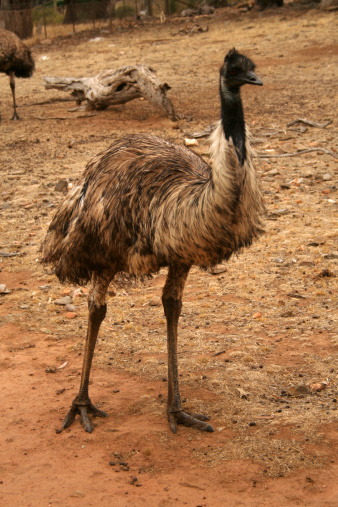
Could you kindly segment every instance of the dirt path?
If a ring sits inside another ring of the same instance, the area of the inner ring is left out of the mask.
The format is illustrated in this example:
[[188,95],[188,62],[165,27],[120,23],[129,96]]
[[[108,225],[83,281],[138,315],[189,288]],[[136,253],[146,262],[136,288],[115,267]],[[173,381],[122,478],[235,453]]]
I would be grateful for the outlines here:
[[[165,323],[162,306],[149,306],[150,299],[161,295],[165,271],[142,283],[116,282],[111,291],[108,313],[98,341],[92,374],[91,398],[109,414],[109,418],[97,420],[95,431],[88,436],[77,422],[60,434],[63,419],[78,389],[87,316],[85,289],[62,285],[38,263],[40,245],[56,207],[65,196],[54,188],[61,179],[73,184],[88,160],[124,132],[152,132],[180,143],[193,132],[202,131],[219,116],[218,69],[227,50],[233,46],[248,53],[257,64],[257,73],[264,83],[263,88],[242,90],[247,122],[254,134],[256,151],[271,155],[323,147],[337,156],[336,131],[337,42],[335,32],[337,13],[284,9],[268,13],[239,14],[228,8],[213,16],[194,20],[210,30],[187,35],[193,22],[177,19],[161,24],[155,22],[79,34],[32,47],[38,70],[30,80],[17,80],[17,95],[22,122],[11,122],[11,93],[6,77],[0,74],[1,108],[0,252],[18,254],[0,257],[0,282],[10,291],[0,295],[0,371],[1,393],[0,504],[8,506],[80,505],[127,506],[278,506],[282,505],[333,506],[338,504],[337,433],[337,159],[320,151],[294,157],[257,160],[269,214],[266,235],[253,247],[228,263],[226,271],[217,275],[193,269],[187,284],[179,333],[181,388],[186,408],[209,412],[215,432],[210,435],[181,427],[176,437],[170,433],[165,415],[167,385]],[[156,68],[158,77],[173,87],[169,94],[177,110],[186,117],[175,124],[145,101],[137,101],[87,116],[68,111],[72,106],[59,91],[45,91],[40,80],[45,75],[83,76],[132,63],[143,63]],[[288,129],[286,125],[299,117],[319,122],[334,120],[327,128]],[[53,301],[69,295],[75,308],[75,317]],[[207,142],[201,138],[195,151],[207,154]]]

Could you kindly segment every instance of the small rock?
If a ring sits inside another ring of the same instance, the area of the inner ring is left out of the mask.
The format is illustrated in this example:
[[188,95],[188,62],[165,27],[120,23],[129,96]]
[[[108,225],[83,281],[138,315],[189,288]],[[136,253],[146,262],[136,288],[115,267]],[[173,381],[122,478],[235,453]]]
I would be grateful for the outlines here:
[[82,498],[86,496],[85,493],[84,493],[80,491],[76,491],[72,494],[70,494],[70,497],[81,498]]
[[47,366],[45,371],[47,372],[45,373],[56,373],[57,369],[55,366]]
[[277,170],[279,169],[273,169],[267,172],[267,174],[271,176],[275,176],[280,174],[281,173]]
[[327,253],[329,254],[325,254],[323,255],[324,259],[338,259],[338,253]]
[[326,181],[330,181],[332,178],[330,174],[328,173],[327,173],[323,175],[323,180]]
[[67,312],[65,315],[66,318],[70,319],[74,319],[77,315],[77,313],[73,312]]
[[10,202],[6,202],[8,203],[5,203],[1,205],[0,204],[0,209],[4,210],[9,209],[12,205],[12,203]]
[[210,273],[213,274],[219,274],[227,271],[227,267],[223,264],[218,264],[210,268]]
[[71,304],[67,304],[65,309],[69,312],[75,312],[76,310],[75,306]]
[[186,146],[195,146],[193,145],[197,146],[198,145],[198,141],[195,139],[185,138],[184,141]]
[[161,303],[161,298],[157,296],[154,296],[149,302],[149,306],[159,306]]
[[39,289],[43,291],[43,292],[47,292],[51,287],[51,285],[41,285],[43,286],[39,286]]
[[291,212],[287,209],[285,208],[281,208],[279,209],[278,209],[274,212],[278,215],[286,215],[290,213]]
[[8,289],[7,289],[5,284],[0,284],[0,294],[10,294],[11,291]]
[[327,383],[323,382],[319,382],[317,383],[311,383],[309,386],[311,390],[317,392],[323,389],[327,386]]
[[256,312],[253,314],[253,318],[256,319],[258,319],[262,317],[262,313],[260,312]]
[[298,397],[302,396],[302,397],[307,395],[311,394],[311,393],[308,388],[304,385],[298,385],[300,386],[292,387],[290,388],[289,393],[290,395]]
[[54,304],[58,305],[65,306],[72,303],[72,298],[68,296],[65,296],[65,297],[54,300]]
[[54,189],[57,192],[67,192],[68,188],[68,181],[66,180],[60,180],[56,185]]

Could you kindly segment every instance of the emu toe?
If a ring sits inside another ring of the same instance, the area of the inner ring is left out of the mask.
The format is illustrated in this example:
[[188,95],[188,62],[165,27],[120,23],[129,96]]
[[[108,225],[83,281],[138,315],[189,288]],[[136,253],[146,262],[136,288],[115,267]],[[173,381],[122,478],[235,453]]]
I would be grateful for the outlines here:
[[75,399],[72,404],[71,408],[65,418],[63,424],[63,429],[69,427],[74,421],[77,414],[81,415],[80,416],[80,421],[85,431],[89,433],[92,433],[94,426],[93,422],[89,419],[88,415],[91,414],[97,417],[108,417],[108,414],[102,411],[97,408],[90,402],[86,404],[77,403]]
[[168,413],[168,419],[172,432],[175,434],[177,430],[177,425],[179,424],[196,429],[203,431],[214,432],[213,428],[210,424],[206,423],[210,418],[202,414],[189,414],[182,411],[178,411],[180,412]]

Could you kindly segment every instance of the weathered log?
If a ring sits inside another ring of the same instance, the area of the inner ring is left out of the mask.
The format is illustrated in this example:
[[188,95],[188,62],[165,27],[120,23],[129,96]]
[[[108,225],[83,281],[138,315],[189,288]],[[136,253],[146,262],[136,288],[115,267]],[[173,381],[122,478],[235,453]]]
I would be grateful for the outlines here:
[[166,95],[167,90],[171,87],[166,83],[162,83],[157,79],[155,71],[149,67],[136,65],[107,70],[95,77],[72,78],[44,77],[45,84],[44,85],[46,89],[58,89],[66,92],[70,92],[79,106],[84,101],[86,101],[85,110],[101,110],[106,108],[111,105],[123,104],[137,98],[143,97],[151,103],[164,109],[166,113],[171,119],[176,120],[177,118],[172,102]]

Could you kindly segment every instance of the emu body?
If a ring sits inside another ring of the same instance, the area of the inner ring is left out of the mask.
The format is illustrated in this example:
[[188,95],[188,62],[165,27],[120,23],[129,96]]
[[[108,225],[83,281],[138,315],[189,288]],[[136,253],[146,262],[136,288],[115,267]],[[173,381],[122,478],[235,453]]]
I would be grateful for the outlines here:
[[[10,84],[13,100],[13,107],[14,111],[12,119],[15,120],[19,119],[16,109],[15,90],[15,77],[23,78],[27,78],[31,77],[34,71],[35,67],[34,61],[32,57],[30,49],[12,32],[4,29],[0,29],[0,72],[7,74],[10,78]],[[1,121],[1,114],[0,116],[0,123]]]
[[[190,150],[150,135],[134,135],[122,138],[98,155],[88,164],[78,185],[56,214],[50,226],[43,246],[44,260],[53,264],[59,280],[77,283],[92,282],[89,298],[89,321],[80,390],[64,422],[64,427],[70,426],[78,412],[85,430],[91,432],[94,427],[87,414],[106,416],[92,405],[88,395],[89,374],[98,331],[106,312],[105,297],[109,284],[117,272],[122,271],[135,275],[153,273],[166,265],[169,269],[162,297],[167,323],[168,357],[168,390],[167,413],[171,429],[176,433],[177,423],[213,432],[206,416],[200,414],[190,415],[182,411],[178,381],[177,348],[177,330],[185,282],[192,265],[207,267],[218,263],[249,244],[263,232],[262,221],[264,205],[251,159],[252,152],[246,135],[243,116],[243,130],[236,136],[225,130],[223,119],[227,102],[226,97],[222,104],[222,118],[211,137],[211,155],[214,165],[209,165],[200,157]],[[226,92],[231,93],[226,76],[233,59],[243,76],[254,75],[256,80],[253,84],[261,84],[245,57],[232,50],[226,57],[221,72],[221,98]],[[236,119],[233,124],[238,129]]]

